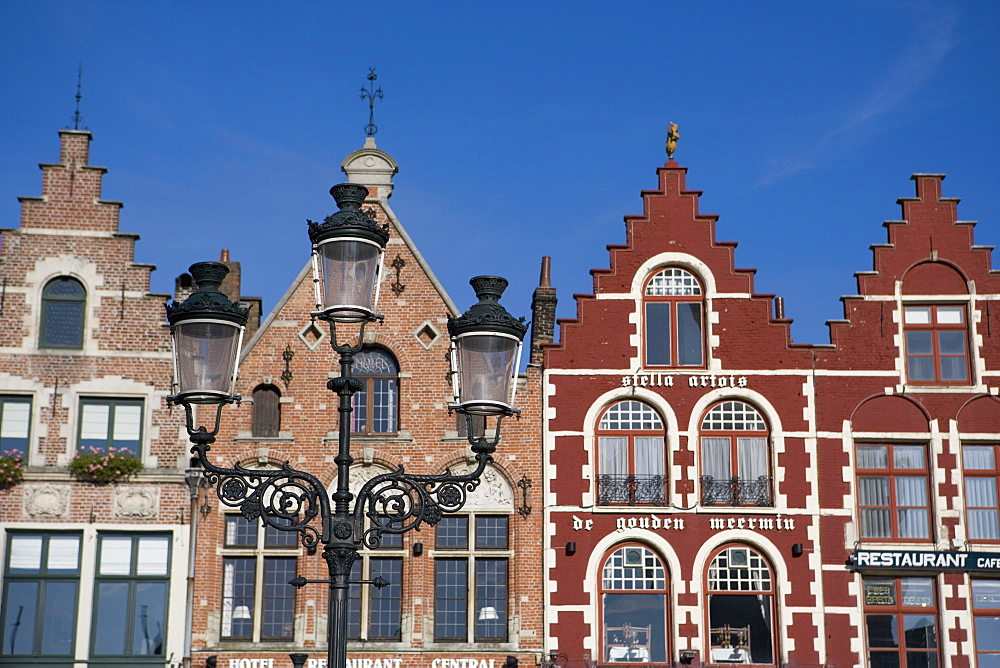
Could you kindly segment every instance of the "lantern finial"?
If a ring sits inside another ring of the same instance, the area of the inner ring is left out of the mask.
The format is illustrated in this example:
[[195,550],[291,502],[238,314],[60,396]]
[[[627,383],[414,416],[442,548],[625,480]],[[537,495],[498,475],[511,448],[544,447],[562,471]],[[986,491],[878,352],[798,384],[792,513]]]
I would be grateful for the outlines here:
[[189,271],[198,287],[186,300],[167,305],[167,318],[172,326],[181,319],[201,316],[206,317],[215,317],[231,321],[242,326],[248,319],[249,309],[241,307],[238,302],[232,301],[218,289],[230,270],[223,262],[199,262],[190,266]]
[[507,280],[498,276],[479,276],[469,279],[479,301],[462,315],[448,320],[449,333],[453,337],[473,331],[485,331],[511,334],[521,341],[527,330],[527,325],[524,317],[516,318],[507,312],[505,308],[499,304],[499,300],[508,284]]

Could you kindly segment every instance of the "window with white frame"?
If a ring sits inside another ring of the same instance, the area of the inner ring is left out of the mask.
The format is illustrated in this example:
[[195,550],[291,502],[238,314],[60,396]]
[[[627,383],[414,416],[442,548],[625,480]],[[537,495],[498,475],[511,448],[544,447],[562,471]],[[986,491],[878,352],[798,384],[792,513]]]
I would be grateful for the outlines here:
[[241,515],[227,514],[225,518],[221,636],[223,640],[251,640],[255,642],[271,640],[292,640],[294,636],[295,588],[287,582],[296,576],[299,532],[286,531],[267,525],[262,526],[262,520],[249,521]]
[[894,578],[864,577],[863,581],[866,645],[868,665],[877,667],[884,666],[930,667],[939,666],[939,648],[935,584],[933,578],[914,577]]
[[769,428],[762,415],[754,406],[740,400],[726,400],[715,404],[706,412],[701,424],[701,456],[702,472],[701,481],[702,503],[706,505],[771,506],[772,502],[769,439]]
[[858,444],[856,463],[861,534],[862,539],[904,540],[909,539],[930,539],[930,507],[928,471],[925,446],[914,444]]
[[598,483],[599,505],[625,504],[629,505],[644,504],[661,505],[665,504],[666,488],[666,465],[664,441],[665,431],[663,422],[658,413],[649,405],[635,400],[618,401],[608,407],[600,417],[597,432],[599,456]]
[[603,651],[604,661],[620,663],[665,663],[669,654],[667,646],[668,576],[661,559],[651,550],[643,545],[630,544],[618,546],[607,556],[602,570],[601,591]]
[[644,291],[644,357],[646,366],[691,367],[700,367],[704,365],[703,303],[704,299],[701,284],[695,276],[687,270],[676,267],[668,267],[660,270],[647,281]]
[[754,549],[745,545],[729,545],[717,552],[710,563],[707,574],[708,612],[710,648],[706,664],[734,664],[774,665],[777,654],[776,640],[774,575],[772,568],[765,558]]
[[355,355],[352,372],[354,377],[362,382],[363,388],[352,396],[351,432],[369,435],[382,434],[395,434],[398,430],[399,367],[395,360],[387,351],[377,348],[363,350]]
[[98,560],[95,584],[91,652],[91,657],[130,657],[130,665],[141,665],[152,662],[162,666],[165,650],[166,622],[171,552],[170,535],[101,533],[98,542]]
[[509,558],[508,515],[477,514],[473,515],[446,515],[436,526],[434,570],[435,579],[434,638],[439,642],[506,642],[508,638],[508,564]]
[[[34,660],[41,659],[53,665],[71,665],[74,649],[80,576],[81,535],[77,533],[47,532],[12,532],[7,539],[2,604],[0,608],[0,658],[0,665],[17,659]],[[66,663],[58,664],[61,656]]]
[[23,455],[27,453],[29,440],[32,400],[31,396],[15,395],[0,395],[0,454],[15,451]]
[[907,369],[907,378],[911,383],[926,384],[968,384],[970,380],[967,315],[965,305],[910,305],[904,307],[904,326]]
[[86,304],[86,291],[82,283],[76,279],[68,276],[59,276],[48,282],[42,292],[39,348],[79,349],[83,348]]
[[142,427],[144,403],[142,399],[84,397],[80,399],[80,408],[78,434],[78,449],[88,449],[95,452],[124,451],[138,457],[142,455]]
[[967,530],[968,540],[981,541],[1000,541],[1000,507],[998,503],[997,481],[1000,476],[997,459],[997,444],[984,444],[962,446],[962,454]]
[[1000,580],[992,579],[973,579],[971,583],[972,589],[972,604],[974,616],[974,635],[976,655],[979,667],[987,668],[1000,665]]

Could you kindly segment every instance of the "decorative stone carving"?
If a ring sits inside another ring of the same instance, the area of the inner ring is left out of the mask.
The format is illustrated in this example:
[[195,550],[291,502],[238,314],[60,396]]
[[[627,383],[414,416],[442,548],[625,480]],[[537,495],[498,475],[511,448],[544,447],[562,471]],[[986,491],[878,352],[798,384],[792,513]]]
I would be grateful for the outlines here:
[[57,518],[65,516],[68,512],[70,495],[70,488],[64,485],[46,484],[25,484],[24,489],[24,513],[31,517],[50,517]]
[[159,489],[151,486],[115,486],[112,514],[114,517],[125,518],[156,518],[158,509]]
[[[506,479],[498,470],[492,467],[487,467],[483,474],[481,483],[473,493],[469,494],[465,509],[470,510],[481,510],[485,509],[494,510],[513,510],[513,491]],[[458,464],[450,467],[451,471],[456,474],[464,474],[473,470],[474,466],[466,464]]]

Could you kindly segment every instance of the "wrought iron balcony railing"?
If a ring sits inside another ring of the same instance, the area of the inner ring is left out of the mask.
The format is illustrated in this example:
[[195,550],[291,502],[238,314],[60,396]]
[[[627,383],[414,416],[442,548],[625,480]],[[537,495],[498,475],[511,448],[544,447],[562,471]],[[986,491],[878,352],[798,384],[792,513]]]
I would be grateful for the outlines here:
[[717,479],[712,476],[701,476],[701,504],[707,506],[717,505],[730,506],[751,506],[768,507],[773,505],[771,495],[771,476],[760,476],[755,479],[742,479],[737,476],[727,479]]
[[606,474],[597,476],[598,494],[598,505],[635,505],[639,504],[658,505],[665,505],[665,493],[667,478],[662,475],[615,475]]

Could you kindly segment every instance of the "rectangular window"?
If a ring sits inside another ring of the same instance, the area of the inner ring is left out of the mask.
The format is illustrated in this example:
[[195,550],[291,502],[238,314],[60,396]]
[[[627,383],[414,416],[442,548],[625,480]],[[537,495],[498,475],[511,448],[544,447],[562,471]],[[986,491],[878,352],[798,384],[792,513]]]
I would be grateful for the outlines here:
[[921,445],[895,444],[859,445],[857,449],[858,492],[860,512],[861,534],[863,539],[905,540],[910,539],[930,539],[928,476],[925,447]]
[[[294,639],[295,588],[288,583],[297,573],[298,532],[285,530],[266,524],[261,532],[262,520],[249,521],[241,515],[230,514],[225,517],[223,571],[222,618],[222,638],[229,640],[250,640],[254,642]],[[278,523],[287,526],[293,524],[291,519],[277,519]]]
[[0,608],[0,656],[43,657],[69,656],[73,654],[80,572],[81,535],[71,533],[31,533],[11,532],[8,536],[2,604]]
[[30,396],[0,395],[0,454],[9,451],[18,451],[23,455],[27,454],[28,448],[31,411],[32,401]]
[[910,382],[926,384],[968,384],[970,379],[967,320],[965,307],[960,305],[923,305],[904,307],[904,325],[907,365],[907,377]]
[[866,639],[869,666],[939,666],[936,599],[933,578],[871,578],[865,577],[863,581]]
[[677,322],[678,356],[679,366],[701,366],[703,362],[703,346],[701,310],[703,305],[699,302],[679,302],[677,306]]
[[166,535],[99,534],[98,567],[95,582],[94,618],[91,656],[159,657],[162,663],[166,630],[167,594],[169,587],[170,537]]
[[[383,533],[378,548],[361,550],[360,558],[353,563],[349,596],[348,637],[352,640],[401,641],[402,582],[403,562],[403,543],[401,534]],[[390,583],[379,589],[372,584],[360,584],[362,580],[371,581],[380,578]],[[383,524],[389,523],[383,517]]]
[[88,448],[103,452],[112,447],[117,450],[130,452],[137,457],[141,455],[141,439],[143,408],[143,401],[139,399],[110,399],[84,398],[80,401],[80,412],[78,438],[78,449]]
[[668,302],[651,302],[646,304],[645,333],[646,364],[650,366],[672,366],[671,347],[671,310],[672,304]]
[[649,366],[690,366],[697,367],[704,365],[704,344],[702,332],[702,303],[683,301],[653,301],[645,303],[645,363]]
[[453,515],[443,518],[436,528],[435,549],[448,551],[448,556],[435,558],[435,640],[449,642],[505,642],[508,637],[508,555],[503,553],[509,548],[508,529],[509,517],[500,515]]
[[997,479],[1000,474],[997,467],[997,445],[965,445],[962,449],[967,531],[970,540],[1000,540],[1000,515],[998,505]]
[[974,636],[976,653],[978,665],[985,668],[1000,665],[1000,580],[979,580],[975,579],[971,581],[975,632]]

